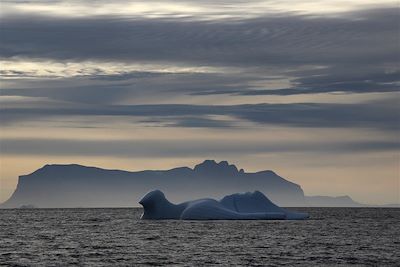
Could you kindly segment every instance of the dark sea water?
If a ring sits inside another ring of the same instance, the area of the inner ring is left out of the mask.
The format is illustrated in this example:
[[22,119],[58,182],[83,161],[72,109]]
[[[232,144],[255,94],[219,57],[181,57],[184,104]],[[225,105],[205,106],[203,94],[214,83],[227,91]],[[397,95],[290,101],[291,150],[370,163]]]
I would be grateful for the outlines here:
[[240,266],[277,266],[281,265],[296,266],[335,266],[339,265],[400,266],[400,209],[364,208],[304,208],[295,210],[310,212],[311,219],[303,221],[146,221],[139,220],[142,209],[125,209],[26,209],[0,210],[0,265],[9,266],[125,266],[158,265],[196,266],[205,265]]

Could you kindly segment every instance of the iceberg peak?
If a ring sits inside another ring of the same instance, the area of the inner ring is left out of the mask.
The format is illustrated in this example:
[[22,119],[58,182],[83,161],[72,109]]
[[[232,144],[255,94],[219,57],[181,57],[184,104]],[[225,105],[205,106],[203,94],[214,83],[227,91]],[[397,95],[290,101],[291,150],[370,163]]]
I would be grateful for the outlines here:
[[168,201],[165,196],[163,192],[159,190],[155,190],[146,194],[139,202],[143,207],[145,209],[141,219],[173,219],[179,216],[182,212],[182,205],[175,205]]

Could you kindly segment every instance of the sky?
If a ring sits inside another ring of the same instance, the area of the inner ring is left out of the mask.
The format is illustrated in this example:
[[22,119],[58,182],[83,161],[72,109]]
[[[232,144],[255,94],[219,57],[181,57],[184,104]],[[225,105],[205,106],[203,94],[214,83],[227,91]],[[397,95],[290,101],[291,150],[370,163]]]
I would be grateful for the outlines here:
[[16,188],[19,175],[28,174],[46,164],[71,163],[123,170],[167,169],[179,166],[193,166],[205,159],[226,160],[247,171],[272,170],[289,180],[301,185],[306,195],[349,196],[359,202],[373,204],[400,203],[400,26],[398,1],[348,1],[336,0],[304,1],[275,0],[265,1],[209,1],[205,0],[161,1],[31,1],[3,0],[0,5],[0,202],[5,201]]

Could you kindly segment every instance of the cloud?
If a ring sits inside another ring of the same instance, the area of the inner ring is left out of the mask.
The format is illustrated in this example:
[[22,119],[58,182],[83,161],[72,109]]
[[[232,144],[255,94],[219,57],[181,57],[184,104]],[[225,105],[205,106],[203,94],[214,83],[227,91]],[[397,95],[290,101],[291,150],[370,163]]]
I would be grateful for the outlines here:
[[2,67],[0,74],[5,78],[66,78],[83,77],[88,76],[93,79],[107,78],[108,77],[112,80],[116,77],[121,76],[125,79],[129,78],[144,77],[149,77],[153,75],[179,74],[208,73],[213,73],[225,70],[221,68],[201,67],[169,64],[168,66],[158,64],[111,62],[92,61],[70,62],[43,60],[2,60]]
[[296,84],[293,88],[271,89],[262,89],[232,88],[221,90],[216,89],[194,92],[190,95],[231,95],[242,96],[273,95],[283,96],[308,94],[327,93],[339,92],[342,93],[371,93],[378,92],[382,93],[387,92],[395,92],[399,91],[400,81],[400,72],[396,72],[376,74],[363,74],[366,76],[361,76],[356,74],[352,77],[348,77],[345,73],[338,73],[333,70],[330,70],[329,75],[300,77],[292,80]]
[[[85,75],[90,79],[99,79],[105,81],[129,80],[147,76],[146,83],[132,85],[131,89],[162,91],[171,90],[188,95],[232,94],[237,96],[260,95],[290,95],[337,92],[354,93],[385,92],[397,91],[400,79],[397,63],[400,59],[398,47],[398,16],[396,8],[376,8],[349,12],[336,17],[306,16],[293,13],[275,13],[263,17],[237,19],[233,21],[207,21],[154,18],[102,16],[71,18],[20,14],[6,15],[2,20],[0,55],[10,68],[3,70],[3,77],[16,78],[25,76],[38,78],[59,77],[67,78]],[[177,78],[167,78],[162,83],[158,77],[150,76],[162,71],[166,74],[185,73]],[[273,86],[265,80],[272,76],[281,76],[285,84]],[[24,72],[24,68],[33,62],[39,63]]]
[[345,153],[347,152],[358,153],[388,151],[397,151],[400,147],[400,142],[390,140],[382,141],[371,140],[363,141],[323,142],[318,141],[296,142],[289,141],[283,142],[260,142],[256,140],[177,140],[96,140],[52,139],[9,139],[7,138],[2,140],[1,145],[3,155],[32,155],[69,156],[97,156],[106,157],[110,156],[119,157],[172,157],[176,156],[185,157],[195,156],[202,157],[206,157],[210,155],[220,156],[229,155],[233,153],[248,154],[283,153]]
[[[314,64],[321,65],[338,62],[351,63],[351,59],[356,59],[360,62],[396,61],[392,57],[397,50],[396,40],[397,26],[397,12],[393,8],[371,11],[358,11],[339,18],[321,17],[316,18],[291,14],[277,15],[254,19],[245,19],[234,22],[205,22],[168,19],[124,19],[107,16],[98,18],[85,18],[72,19],[31,16],[6,16],[2,21],[2,43],[0,55],[5,58],[14,56],[33,58],[44,58],[62,60],[105,60],[138,61],[142,60],[155,61],[202,63],[214,65],[253,65],[264,66],[270,64],[282,65],[289,64]],[[23,45],[29,42],[29,46]],[[368,53],[370,57],[364,57]]]
[[[102,0],[96,1],[64,1],[60,0],[50,1],[43,0],[29,1],[12,1],[3,1],[2,5],[2,9],[4,13],[31,15],[34,14],[41,14],[42,16],[71,18],[90,17],[99,17],[107,15],[118,17],[163,18],[172,18],[202,20],[226,20],[230,19],[264,17],[272,13],[278,13],[283,11],[316,16],[339,16],[344,13],[364,7],[373,7],[377,5],[375,0],[364,0],[362,4],[355,2],[344,1],[339,0],[306,2],[302,1],[298,1],[294,2],[289,0],[269,1],[245,1],[241,0],[225,1],[191,0],[169,1],[162,0],[154,1],[149,5],[148,2],[139,0],[129,2],[118,0],[111,2]],[[379,6],[390,6],[398,3],[392,0],[380,0]]]
[[215,118],[216,116],[204,115],[206,116],[180,116],[168,117],[167,119],[163,118],[156,118],[149,120],[140,122],[156,124],[161,126],[176,127],[200,128],[231,128],[241,125],[233,119],[221,118]]
[[[272,124],[299,127],[353,127],[385,129],[397,129],[399,109],[395,107],[394,101],[384,104],[375,102],[346,104],[336,103],[325,104],[308,101],[286,104],[262,104],[266,99],[259,100],[260,104],[236,105],[192,105],[196,100],[185,105],[165,104],[166,99],[171,99],[169,103],[182,99],[180,103],[206,95],[220,95],[223,103],[224,95],[245,96],[271,95],[278,96],[340,92],[348,93],[397,92],[399,83],[398,18],[397,9],[384,6],[347,11],[337,16],[318,16],[289,12],[270,12],[268,16],[243,17],[232,20],[206,20],[157,17],[125,17],[111,12],[107,15],[72,16],[47,16],[34,11],[8,10],[2,20],[0,55],[10,66],[7,83],[2,89],[1,96],[41,98],[49,101],[37,101],[33,104],[9,102],[2,107],[1,121],[11,123],[52,116],[106,116],[133,117],[141,121],[159,121],[163,125],[187,127],[232,127],[243,121],[259,124]],[[238,123],[223,119],[215,119],[215,115],[238,119]],[[125,105],[131,103],[156,103],[153,105]],[[17,79],[26,75],[29,79]],[[32,63],[34,67],[26,68]]]
[[24,121],[30,121],[45,117],[82,116],[110,116],[124,118],[129,121],[129,118],[148,118],[145,120],[154,120],[170,125],[185,127],[215,127],[232,126],[228,121],[215,122],[214,118],[210,121],[209,116],[225,116],[235,118],[239,120],[268,125],[268,124],[298,127],[330,127],[369,128],[385,130],[399,130],[400,124],[398,98],[379,102],[375,101],[367,103],[347,104],[303,103],[279,104],[255,104],[233,105],[191,105],[165,104],[143,105],[85,105],[55,104],[44,107],[40,103],[36,106],[27,107],[27,103],[22,103],[18,108],[16,103],[3,106],[0,119],[4,123],[14,123]]

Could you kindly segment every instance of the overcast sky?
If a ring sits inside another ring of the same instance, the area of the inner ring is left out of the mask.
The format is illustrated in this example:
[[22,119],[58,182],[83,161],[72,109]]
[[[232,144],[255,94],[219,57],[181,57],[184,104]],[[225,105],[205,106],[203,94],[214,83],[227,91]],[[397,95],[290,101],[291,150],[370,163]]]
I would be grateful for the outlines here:
[[117,1],[14,1],[1,2],[0,48],[1,70],[0,120],[1,124],[0,159],[0,201],[6,200],[15,189],[18,175],[29,173],[47,163],[74,163],[129,170],[164,169],[185,165],[191,167],[205,159],[227,160],[248,171],[271,169],[286,178],[301,185],[307,195],[349,195],[355,200],[366,203],[399,203],[400,121],[400,29],[398,1],[343,1],[339,0],[301,1]]

